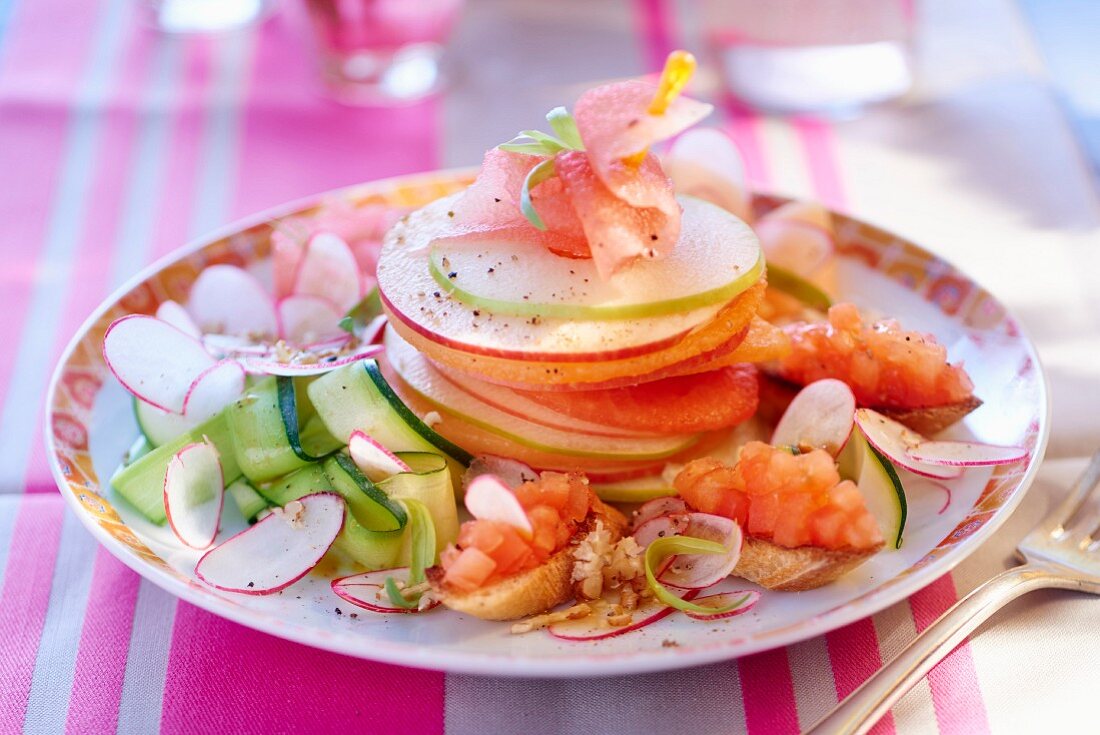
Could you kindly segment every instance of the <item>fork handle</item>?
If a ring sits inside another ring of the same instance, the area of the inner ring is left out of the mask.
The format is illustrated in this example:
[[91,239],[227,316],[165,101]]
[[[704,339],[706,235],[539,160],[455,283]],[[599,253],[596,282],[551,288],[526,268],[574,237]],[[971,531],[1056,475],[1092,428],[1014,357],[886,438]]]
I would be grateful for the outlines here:
[[903,651],[808,730],[806,735],[862,734],[867,732],[897,701],[983,622],[1008,603],[1027,592],[1046,587],[1076,588],[1080,583],[1030,563],[1008,570],[988,580],[957,603],[912,641]]

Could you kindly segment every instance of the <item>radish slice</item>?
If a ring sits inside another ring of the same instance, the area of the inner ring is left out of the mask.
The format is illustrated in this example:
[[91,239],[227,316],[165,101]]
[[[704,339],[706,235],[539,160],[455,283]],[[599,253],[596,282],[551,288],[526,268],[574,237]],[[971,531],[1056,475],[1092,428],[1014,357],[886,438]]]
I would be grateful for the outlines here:
[[163,301],[158,307],[154,317],[160,320],[172,325],[189,336],[199,339],[203,336],[201,331],[185,308],[173,300]]
[[492,475],[511,489],[516,489],[526,482],[538,480],[539,474],[529,466],[516,460],[492,455],[479,455],[472,460],[463,476],[463,489],[467,489],[472,481],[476,478],[483,475]]
[[1018,446],[1003,446],[972,442],[938,441],[924,441],[907,450],[907,457],[914,461],[935,465],[954,467],[988,466],[1013,463],[1025,459],[1028,455],[1028,449]]
[[513,492],[498,478],[492,475],[480,475],[470,482],[466,489],[465,500],[466,507],[473,517],[480,520],[491,520],[506,523],[529,535],[534,531],[526,513]]
[[277,333],[277,321],[271,298],[263,286],[253,275],[238,267],[224,264],[218,264],[206,267],[192,285],[187,306],[189,312],[203,332],[242,335],[254,334],[273,335]]
[[[671,614],[675,609],[653,598],[647,598],[633,611],[631,623],[624,626],[610,626],[603,615],[592,614],[580,619],[563,621],[551,624],[547,631],[556,638],[572,641],[591,641],[605,639],[621,635],[655,623]],[[699,593],[694,590],[680,591],[681,599],[690,600]]]
[[280,300],[277,306],[280,325],[280,335],[288,341],[296,345],[302,345],[321,340],[338,337],[341,332],[339,323],[343,316],[343,312],[329,300],[319,296],[295,295]]
[[373,482],[379,482],[393,475],[405,472],[411,472],[411,468],[403,461],[372,438],[360,430],[356,430],[350,435],[348,447],[351,458],[367,478]]
[[832,255],[834,250],[834,241],[828,212],[817,205],[799,202],[791,202],[762,217],[754,227],[769,263],[786,269],[804,278],[812,277]]
[[656,539],[671,536],[682,535],[689,525],[689,520],[686,513],[676,513],[652,518],[638,525],[633,532],[634,540],[640,547],[645,548]]
[[752,220],[751,196],[745,184],[744,165],[739,151],[728,135],[714,128],[697,128],[684,133],[675,140],[662,160],[663,168],[672,181],[677,192],[697,197],[717,205],[746,221]]
[[711,586],[724,579],[733,571],[739,559],[743,536],[740,526],[733,520],[717,515],[701,513],[689,513],[687,517],[688,523],[681,535],[718,542],[728,549],[727,554],[697,554],[677,555],[659,575],[659,581],[666,585],[683,589],[701,589]]
[[258,343],[242,337],[232,335],[212,334],[207,334],[202,337],[203,346],[212,354],[220,358],[244,356],[266,356],[272,352],[272,345],[264,343]]
[[147,315],[131,315],[115,320],[107,330],[103,342],[103,355],[113,374],[128,391],[143,401],[166,411],[182,413],[187,392],[196,377],[217,362],[207,352],[201,343],[168,323]]
[[204,554],[196,566],[195,573],[200,580],[217,589],[251,595],[271,594],[288,587],[312,570],[332,545],[344,524],[344,500],[334,493],[319,493],[305,496],[268,516]]
[[422,612],[432,609],[440,604],[438,600],[431,601],[429,605],[422,609],[393,606],[384,590],[385,579],[391,576],[399,578],[407,577],[408,567],[398,568],[361,573],[333,580],[331,586],[334,593],[349,603],[374,612],[383,613],[404,614]]
[[335,234],[326,232],[314,235],[306,246],[304,255],[298,265],[293,294],[300,295],[322,297],[334,303],[342,314],[357,303],[361,296],[359,270],[353,253],[345,241]]
[[173,532],[180,541],[191,548],[204,549],[210,546],[216,537],[222,511],[224,495],[224,476],[217,449],[207,441],[185,445],[169,460],[164,482],[164,504],[168,522]]
[[634,511],[632,526],[635,531],[649,521],[662,516],[673,514],[683,514],[689,512],[686,503],[678,497],[661,497],[647,502]]
[[961,475],[961,468],[940,466],[910,458],[908,450],[926,441],[923,437],[905,426],[871,409],[862,408],[855,411],[855,421],[861,432],[875,448],[897,466],[919,475],[936,479],[952,479]]
[[749,611],[760,600],[760,592],[742,590],[738,591],[725,592],[699,597],[694,600],[697,605],[708,607],[723,608],[736,603],[740,600],[744,600],[737,608],[714,614],[705,614],[686,609],[685,614],[696,620],[711,621],[734,617]]
[[183,403],[183,413],[192,426],[197,426],[215,415],[244,392],[246,381],[245,371],[238,362],[231,360],[222,360],[201,373],[189,387]]
[[319,375],[333,370],[378,355],[384,349],[379,345],[369,345],[353,353],[328,359],[322,359],[313,363],[286,362],[264,359],[246,358],[241,362],[250,373],[291,377]]
[[848,385],[836,379],[823,379],[810,384],[801,390],[792,401],[778,423],[770,443],[775,446],[809,447],[825,449],[835,458],[847,443],[853,430],[856,401],[854,394]]

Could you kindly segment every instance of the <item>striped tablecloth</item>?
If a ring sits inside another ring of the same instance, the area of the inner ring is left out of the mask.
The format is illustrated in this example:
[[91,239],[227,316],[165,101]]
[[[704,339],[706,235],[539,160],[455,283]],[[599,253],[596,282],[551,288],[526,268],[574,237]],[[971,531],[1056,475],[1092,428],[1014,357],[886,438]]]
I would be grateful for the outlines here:
[[[451,88],[438,100],[389,111],[344,109],[319,97],[293,22],[279,15],[255,31],[214,39],[162,37],[140,26],[134,0],[0,0],[0,346],[0,733],[305,732],[434,733],[791,733],[813,721],[959,597],[1008,562],[1015,542],[1062,491],[1100,439],[1100,215],[1087,164],[1054,98],[1026,22],[1009,0],[930,0],[922,5],[921,83],[910,99],[848,123],[760,118],[721,105],[719,118],[745,151],[751,178],[759,187],[822,200],[915,238],[973,273],[1017,311],[1037,341],[1051,377],[1055,407],[1049,458],[1023,507],[982,552],[904,603],[824,637],[726,664],[659,675],[571,681],[498,680],[411,670],[324,653],[255,633],[180,602],[134,575],[102,550],[65,509],[49,475],[41,442],[43,394],[50,370],[66,340],[95,305],[141,265],[221,223],[286,200],[369,178],[478,162],[481,152],[597,81],[655,70],[670,47],[698,47],[692,3],[667,0],[471,0],[457,37]],[[1097,722],[1090,711],[1100,684],[1100,602],[1042,592],[1016,604],[952,655],[896,707],[877,732],[1034,732]]]

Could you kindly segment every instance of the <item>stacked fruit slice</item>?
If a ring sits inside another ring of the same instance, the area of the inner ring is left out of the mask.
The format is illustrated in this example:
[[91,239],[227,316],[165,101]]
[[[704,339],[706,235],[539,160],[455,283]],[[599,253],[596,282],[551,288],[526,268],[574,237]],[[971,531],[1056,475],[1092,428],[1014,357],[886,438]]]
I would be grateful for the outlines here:
[[714,434],[749,419],[757,405],[756,372],[748,363],[778,358],[787,347],[783,334],[755,316],[764,291],[764,262],[754,232],[736,216],[701,200],[684,196],[680,240],[666,259],[640,261],[604,281],[592,260],[560,256],[532,242],[488,237],[481,239],[447,237],[455,199],[442,199],[402,220],[386,237],[378,268],[378,285],[390,323],[385,340],[388,367],[403,398],[422,415],[437,413],[434,429],[469,452],[511,456],[539,469],[584,470],[597,482],[658,475],[665,464],[707,449]]

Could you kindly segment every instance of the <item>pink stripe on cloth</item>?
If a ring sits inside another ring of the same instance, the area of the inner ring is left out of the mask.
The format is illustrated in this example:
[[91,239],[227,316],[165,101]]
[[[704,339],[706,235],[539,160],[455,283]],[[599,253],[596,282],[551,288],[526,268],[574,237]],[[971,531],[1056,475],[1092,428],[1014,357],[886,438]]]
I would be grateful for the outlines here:
[[660,72],[668,55],[678,47],[674,39],[678,36],[675,26],[675,14],[668,6],[670,0],[634,0],[636,21],[638,33],[642,40],[647,70],[652,73]]
[[439,103],[434,98],[404,107],[357,108],[340,105],[321,96],[318,74],[311,63],[303,62],[311,56],[283,14],[266,23],[259,38],[253,74],[246,98],[240,158],[240,180],[232,210],[235,217],[247,215],[297,198],[364,181],[436,168],[439,160]]
[[814,189],[819,200],[833,209],[842,210],[846,209],[846,198],[834,149],[833,132],[831,124],[826,121],[810,117],[801,117],[791,120],[803,148]]
[[[882,662],[877,634],[872,619],[866,618],[826,634],[826,638],[838,701],[849,695],[882,666]],[[876,726],[875,732],[881,735],[886,735],[895,732],[892,712],[888,712]]]
[[748,735],[776,735],[797,734],[799,730],[799,721],[788,657],[785,647],[741,658],[738,663],[746,725]]
[[442,674],[396,667],[337,655],[282,640],[239,626],[181,602],[178,607],[163,702],[162,733],[168,735],[202,732],[230,732],[238,735],[317,732],[322,722],[324,732],[361,732],[375,735],[416,733],[426,735],[443,732],[444,687]]
[[100,546],[97,550],[76,663],[72,690],[69,702],[66,731],[70,733],[104,733],[116,730],[134,613],[141,578]]
[[52,581],[59,543],[64,504],[58,496],[24,496],[19,502],[0,599],[0,732],[22,732],[30,688],[43,626],[49,604]]
[[[969,735],[990,732],[985,706],[969,644],[965,641],[927,674],[939,731],[943,735]],[[924,630],[957,601],[957,594],[951,574],[946,574],[910,598],[910,604],[917,633]]]
[[759,191],[767,191],[773,182],[769,172],[760,139],[759,128],[760,122],[758,116],[742,103],[732,97],[728,96],[722,100],[722,106],[727,118],[725,128],[739,150],[745,169],[746,180],[750,188]]

